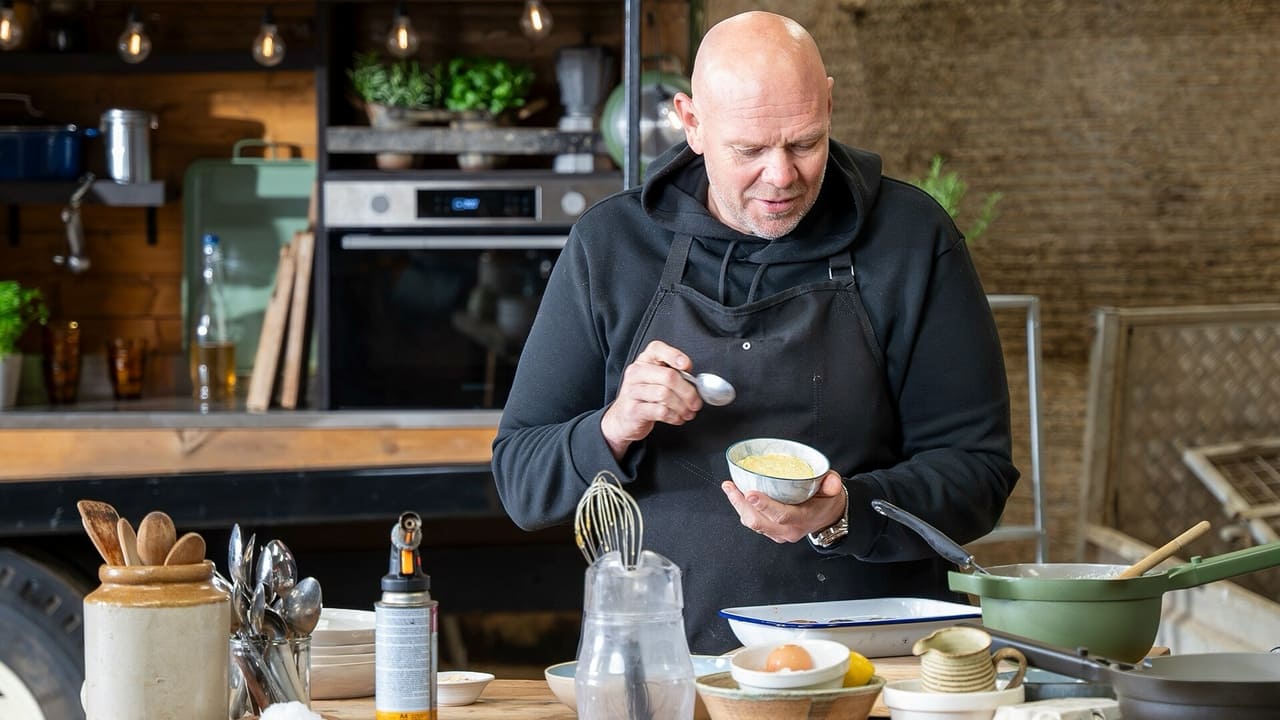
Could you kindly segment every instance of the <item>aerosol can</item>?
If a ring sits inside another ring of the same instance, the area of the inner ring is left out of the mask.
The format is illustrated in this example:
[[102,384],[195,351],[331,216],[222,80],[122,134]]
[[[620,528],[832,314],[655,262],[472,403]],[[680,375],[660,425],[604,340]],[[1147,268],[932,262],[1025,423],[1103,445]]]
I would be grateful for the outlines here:
[[421,538],[421,518],[414,512],[404,512],[391,530],[391,544],[388,573],[381,579],[382,599],[375,603],[376,625],[375,644],[375,698],[376,720],[437,720],[437,602],[429,597],[430,579],[422,570],[419,549]]

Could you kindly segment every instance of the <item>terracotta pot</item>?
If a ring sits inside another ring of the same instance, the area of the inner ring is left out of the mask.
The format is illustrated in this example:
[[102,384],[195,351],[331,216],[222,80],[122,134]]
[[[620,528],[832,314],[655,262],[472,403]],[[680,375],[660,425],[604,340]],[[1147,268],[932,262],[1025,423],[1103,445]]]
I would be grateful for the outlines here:
[[[365,107],[371,126],[376,129],[403,129],[415,126],[416,122],[405,115],[403,108],[394,107],[373,103],[367,103]],[[414,163],[414,154],[384,152],[375,154],[375,164],[379,169],[390,170],[401,170],[413,168]]]

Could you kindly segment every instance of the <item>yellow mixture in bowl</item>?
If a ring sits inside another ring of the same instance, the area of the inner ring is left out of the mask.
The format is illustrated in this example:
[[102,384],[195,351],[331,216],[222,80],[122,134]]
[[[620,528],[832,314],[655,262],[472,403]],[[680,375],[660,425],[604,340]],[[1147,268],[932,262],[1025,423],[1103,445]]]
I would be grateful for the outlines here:
[[766,453],[766,454],[746,456],[738,463],[741,467],[752,472],[773,477],[787,479],[808,479],[814,477],[813,468],[806,462],[796,457],[781,453]]

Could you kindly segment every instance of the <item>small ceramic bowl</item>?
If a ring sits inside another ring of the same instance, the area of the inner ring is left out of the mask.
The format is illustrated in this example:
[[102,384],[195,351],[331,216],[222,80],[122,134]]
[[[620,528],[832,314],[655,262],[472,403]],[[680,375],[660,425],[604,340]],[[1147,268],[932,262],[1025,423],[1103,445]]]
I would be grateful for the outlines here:
[[839,718],[843,720],[865,720],[872,710],[885,682],[881,676],[873,676],[869,682],[862,686],[824,690],[790,690],[746,691],[727,673],[719,673],[698,678],[696,683],[697,695],[705,702],[711,720],[808,720],[812,718]]
[[[546,681],[554,696],[567,707],[576,710],[575,678],[576,672],[576,661],[567,661],[547,667],[544,671]],[[695,677],[724,672],[729,668],[730,660],[729,656],[691,655]],[[709,714],[700,695],[695,699],[694,720],[708,720]]]
[[[725,453],[732,480],[743,493],[754,491],[762,492],[777,501],[788,504],[798,504],[807,500],[815,494],[822,478],[830,468],[830,462],[823,453],[802,443],[778,438],[755,438],[738,442],[730,446]],[[770,454],[780,454],[792,456],[806,463],[815,474],[811,477],[796,479],[775,477],[745,469],[739,463],[747,457]]]
[[998,707],[1023,703],[1025,696],[1023,685],[1010,689],[968,693],[933,693],[924,691],[919,679],[893,681],[885,686],[883,692],[883,704],[890,709],[890,717],[894,720],[992,720]]
[[437,701],[440,706],[462,706],[474,703],[480,696],[489,682],[493,681],[495,676],[489,673],[466,671],[446,671],[437,673]]
[[[743,691],[802,690],[831,689],[840,687],[849,665],[850,651],[843,643],[827,640],[802,640],[798,639],[780,643],[772,643],[748,646],[732,655],[730,671],[731,675]],[[785,670],[769,671],[765,669],[768,656],[782,644],[797,645],[807,651],[813,662],[813,668],[806,670]]]

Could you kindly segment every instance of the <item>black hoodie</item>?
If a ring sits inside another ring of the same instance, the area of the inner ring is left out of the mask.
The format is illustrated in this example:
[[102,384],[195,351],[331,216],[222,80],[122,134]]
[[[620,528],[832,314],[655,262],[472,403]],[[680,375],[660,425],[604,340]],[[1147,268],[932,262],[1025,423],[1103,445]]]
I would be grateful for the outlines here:
[[[784,581],[770,582],[771,568],[789,563],[809,564],[817,552],[806,542],[753,549],[778,555],[761,558],[754,583],[707,577],[685,587],[686,625],[694,652],[719,652],[738,645],[716,610],[733,606],[892,596],[948,598],[944,564],[912,533],[870,511],[869,500],[882,497],[924,518],[961,543],[973,540],[993,528],[1019,475],[1011,462],[1008,392],[999,340],[987,301],[964,242],[947,213],[922,190],[881,175],[880,157],[832,141],[823,187],[813,209],[792,233],[772,241],[740,233],[716,220],[705,207],[708,188],[703,158],[681,143],[655,162],[644,185],[610,197],[582,214],[558,260],[522,356],[493,448],[493,470],[503,504],[517,525],[530,530],[568,522],[585,488],[600,470],[609,470],[626,483],[635,479],[648,454],[663,450],[636,442],[620,462],[614,459],[599,429],[603,412],[616,395],[640,319],[656,291],[674,232],[695,237],[683,282],[725,305],[737,306],[828,275],[827,257],[847,247],[852,251],[864,305],[885,361],[885,382],[899,418],[901,446],[886,449],[901,461],[891,467],[854,469],[845,481],[850,496],[849,537],[827,554],[816,584],[798,589]],[[684,518],[646,518],[647,540],[660,528],[662,552],[679,565],[684,553],[703,558],[721,553],[740,553],[752,531],[736,537],[705,537],[698,518],[735,511],[716,486],[689,500]],[[646,491],[632,487],[644,511]],[[761,265],[766,266],[753,293],[751,286]],[[727,478],[727,467],[707,470]]]

